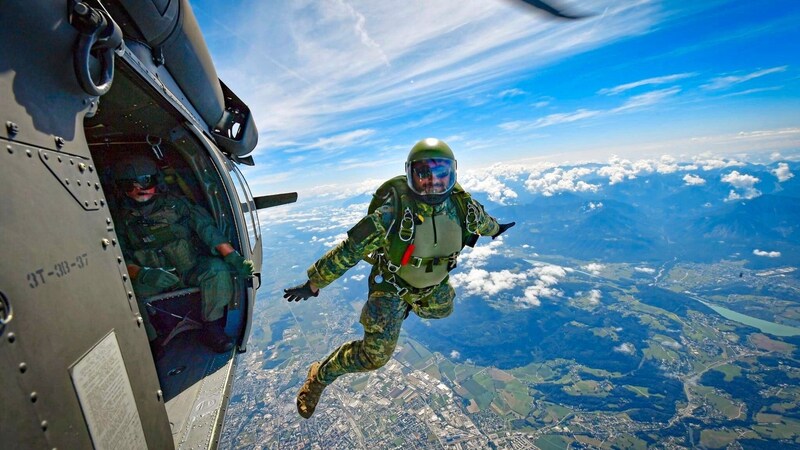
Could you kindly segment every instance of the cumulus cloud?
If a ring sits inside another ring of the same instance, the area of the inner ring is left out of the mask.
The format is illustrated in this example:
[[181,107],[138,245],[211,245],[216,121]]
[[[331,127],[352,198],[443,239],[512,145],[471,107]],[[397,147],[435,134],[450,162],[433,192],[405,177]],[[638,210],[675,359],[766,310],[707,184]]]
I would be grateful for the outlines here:
[[456,360],[461,358],[461,353],[456,350],[452,350],[450,353],[450,358]]
[[600,186],[588,183],[578,179],[594,172],[594,170],[586,167],[577,167],[565,170],[559,166],[551,171],[541,175],[532,173],[524,183],[527,190],[532,193],[540,193],[545,196],[550,196],[562,192],[596,192]]
[[788,180],[795,175],[791,172],[787,163],[779,163],[778,167],[771,171],[777,178],[779,182],[783,182]]
[[597,170],[597,174],[609,178],[609,185],[617,184],[627,179],[635,179],[640,173],[652,173],[656,171],[657,162],[649,160],[641,160],[633,162],[626,159],[622,159],[615,155],[609,161],[609,165],[601,168]]
[[357,274],[350,277],[352,279],[355,281],[361,281],[365,279],[367,275],[363,274]]
[[752,175],[739,173],[739,172],[735,170],[730,173],[721,177],[722,181],[730,184],[735,188],[730,191],[726,201],[743,200],[747,200],[755,198],[761,195],[761,192],[754,187],[760,180]]
[[754,255],[764,257],[773,258],[777,258],[781,256],[781,252],[777,251],[766,251],[758,249],[754,249],[753,252]]
[[706,184],[706,180],[696,175],[692,174],[688,174],[683,177],[684,182],[688,185],[693,186],[705,185]]
[[582,268],[593,275],[598,276],[602,271],[605,267],[605,265],[597,263],[591,263],[584,266],[582,266]]
[[589,292],[588,300],[591,305],[598,305],[600,302],[601,297],[602,299],[602,293],[600,290],[594,289]]
[[636,267],[633,269],[637,272],[649,274],[653,274],[657,271],[655,269],[647,267]]
[[484,266],[492,256],[498,254],[503,242],[502,236],[497,239],[491,240],[487,244],[478,246],[471,248],[465,248],[464,252],[459,257],[458,262],[460,266],[470,268],[476,268]]
[[465,190],[472,193],[480,192],[484,192],[488,194],[490,200],[501,205],[506,205],[511,203],[518,197],[517,193],[495,177],[484,173],[482,177],[474,175],[470,176],[465,176],[461,183]]
[[526,281],[528,277],[526,273],[514,273],[508,270],[503,270],[499,272],[490,272],[481,268],[476,268],[466,272],[457,273],[451,276],[451,280],[454,286],[461,287],[465,290],[468,295],[475,295],[490,296],[498,294],[499,292],[512,289],[519,284]]
[[321,244],[327,247],[333,247],[339,243],[347,238],[347,233],[342,233],[337,235],[319,238],[313,235],[309,242],[313,244]]
[[551,298],[563,296],[563,292],[555,287],[560,279],[564,278],[570,269],[554,265],[537,263],[533,268],[524,272],[514,273],[508,270],[493,272],[478,268],[474,268],[466,272],[462,272],[451,275],[451,281],[454,286],[463,289],[467,295],[479,295],[487,298],[518,287],[525,286],[522,297],[517,297],[513,299],[517,307],[524,308],[539,306],[542,298]]
[[619,346],[615,347],[614,346],[614,351],[627,354],[631,354],[631,355],[635,353],[635,347],[633,344],[629,343],[624,343]]

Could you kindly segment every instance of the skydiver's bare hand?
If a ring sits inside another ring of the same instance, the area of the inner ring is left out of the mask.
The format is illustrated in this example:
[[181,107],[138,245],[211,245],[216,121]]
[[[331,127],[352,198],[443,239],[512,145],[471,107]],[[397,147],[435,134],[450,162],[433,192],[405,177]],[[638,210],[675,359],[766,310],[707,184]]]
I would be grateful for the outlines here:
[[306,300],[310,297],[317,297],[319,294],[319,289],[315,286],[309,281],[305,283],[291,288],[284,289],[284,298],[291,302],[294,301]]

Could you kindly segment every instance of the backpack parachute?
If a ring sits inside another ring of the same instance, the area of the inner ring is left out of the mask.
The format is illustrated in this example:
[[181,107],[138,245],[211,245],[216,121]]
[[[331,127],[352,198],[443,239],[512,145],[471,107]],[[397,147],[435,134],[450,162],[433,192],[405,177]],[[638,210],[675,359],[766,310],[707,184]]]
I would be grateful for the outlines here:
[[[394,220],[390,224],[387,231],[390,235],[395,235],[390,241],[389,248],[383,250],[391,263],[399,266],[409,246],[413,241],[414,237],[413,233],[414,227],[410,227],[410,234],[401,238],[404,228],[401,224],[403,215],[407,208],[411,213],[411,219],[418,223],[418,214],[416,206],[417,200],[413,198],[405,175],[400,175],[386,181],[376,190],[368,207],[368,214],[371,214],[379,208],[384,207],[391,197],[391,207]],[[467,204],[472,201],[470,196],[457,182],[449,198],[454,202],[462,229],[462,245],[472,247],[478,239],[478,235],[468,231],[467,220]]]

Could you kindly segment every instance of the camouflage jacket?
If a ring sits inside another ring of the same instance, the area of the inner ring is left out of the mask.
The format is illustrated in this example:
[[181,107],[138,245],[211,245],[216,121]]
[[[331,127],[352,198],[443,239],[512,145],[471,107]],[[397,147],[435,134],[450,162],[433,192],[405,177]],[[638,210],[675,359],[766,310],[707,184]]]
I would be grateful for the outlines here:
[[[388,233],[387,230],[395,220],[395,213],[392,209],[391,202],[387,201],[385,205],[363,218],[347,232],[347,238],[329,251],[306,270],[309,280],[319,288],[323,288],[337,279],[363,259],[380,249],[388,250],[391,240],[396,238],[396,233]],[[484,236],[493,236],[499,231],[499,226],[496,220],[484,212],[484,208],[480,203],[469,197],[470,201],[478,208],[480,212],[476,226],[477,234]],[[444,213],[458,221],[456,207],[450,198],[440,205],[432,206],[419,201],[416,205],[417,210],[420,215],[427,217]],[[467,225],[462,223],[462,228]]]
[[[116,222],[123,252],[127,262],[145,267],[160,267],[165,268],[174,267],[181,275],[192,268],[200,255],[216,254],[216,246],[229,241],[220,231],[211,215],[203,208],[190,202],[186,199],[160,193],[151,204],[141,206],[133,204],[126,198]],[[197,241],[198,238],[202,243],[199,247]],[[202,248],[204,243],[208,250]]]

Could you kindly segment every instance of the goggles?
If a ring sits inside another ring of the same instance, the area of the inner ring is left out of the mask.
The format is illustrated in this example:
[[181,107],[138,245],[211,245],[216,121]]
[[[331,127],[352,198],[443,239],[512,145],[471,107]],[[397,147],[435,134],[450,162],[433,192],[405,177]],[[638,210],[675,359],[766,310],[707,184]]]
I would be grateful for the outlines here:
[[156,175],[142,175],[135,178],[122,179],[117,181],[117,185],[125,192],[129,192],[133,190],[137,186],[141,189],[149,189],[153,187],[157,184],[157,179]]
[[409,170],[412,180],[411,186],[418,194],[442,194],[450,191],[455,183],[456,179],[456,170],[455,161],[447,158],[432,158],[428,159],[413,161],[410,163]]

